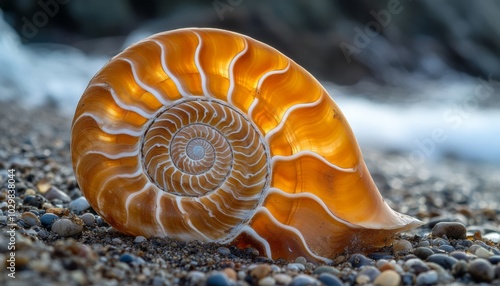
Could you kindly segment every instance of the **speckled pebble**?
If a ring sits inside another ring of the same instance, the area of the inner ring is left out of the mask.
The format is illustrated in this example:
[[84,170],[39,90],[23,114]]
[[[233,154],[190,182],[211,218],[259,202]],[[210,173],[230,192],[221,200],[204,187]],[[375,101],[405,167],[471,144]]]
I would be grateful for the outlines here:
[[412,246],[410,242],[408,240],[402,239],[394,242],[393,247],[393,251],[396,253],[406,253],[412,250]]
[[361,254],[354,254],[349,258],[348,262],[351,263],[352,267],[357,268],[368,265],[374,265],[374,261]]
[[437,283],[438,279],[438,275],[437,271],[433,270],[432,270],[422,273],[419,274],[416,279],[416,285],[431,285]]
[[400,285],[401,279],[400,275],[395,271],[393,270],[385,270],[387,271],[383,271],[380,275],[376,277],[373,284],[377,286],[396,286]]
[[33,226],[40,225],[41,223],[39,218],[34,214],[30,212],[25,212],[21,215],[21,219],[29,225],[27,226]]
[[270,265],[266,264],[261,264],[259,265],[258,265],[250,271],[250,275],[258,280],[262,279],[262,278],[267,276],[271,273],[272,269],[271,269]]
[[336,276],[332,274],[327,272],[323,272],[318,276],[318,280],[322,282],[325,286],[340,286],[344,285],[342,281]]
[[440,222],[435,225],[432,230],[432,236],[435,237],[441,237],[445,236],[450,239],[465,239],[467,230],[465,226],[461,223],[457,222]]
[[143,236],[139,236],[135,237],[135,238],[133,242],[137,244],[137,243],[141,243],[147,241],[147,240],[148,239]]
[[272,286],[276,284],[276,282],[275,278],[268,276],[269,277],[265,277],[259,280],[258,283],[259,286]]
[[52,226],[51,230],[60,236],[65,237],[76,235],[82,232],[83,228],[81,225],[75,223],[68,219],[62,219],[55,221]]
[[51,213],[44,213],[40,218],[41,224],[46,227],[49,228],[51,227],[54,222],[55,221],[59,219],[60,218],[56,215]]
[[491,282],[494,278],[495,275],[494,270],[490,262],[482,258],[477,258],[468,265],[468,269],[467,270],[468,272],[475,281],[480,282]]
[[90,205],[85,197],[82,196],[74,200],[69,203],[69,208],[74,212],[78,214],[90,208]]
[[95,225],[96,221],[95,216],[91,213],[85,213],[80,216],[80,217],[86,226],[91,226]]
[[427,259],[428,262],[432,262],[437,264],[446,269],[450,269],[452,268],[454,264],[458,262],[458,260],[445,254],[434,254],[430,256]]
[[206,286],[229,286],[232,284],[230,280],[221,272],[213,272],[213,273],[209,275],[206,282]]
[[228,256],[230,254],[230,250],[226,247],[220,247],[218,248],[217,249],[217,253],[220,255],[224,256]]

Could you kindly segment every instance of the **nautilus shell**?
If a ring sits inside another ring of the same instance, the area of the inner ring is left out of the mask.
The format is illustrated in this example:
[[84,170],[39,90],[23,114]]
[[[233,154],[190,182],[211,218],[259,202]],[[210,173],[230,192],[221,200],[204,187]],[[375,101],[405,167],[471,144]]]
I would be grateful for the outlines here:
[[108,62],[92,79],[79,102],[73,122],[71,143],[73,167],[79,186],[93,208],[113,227],[126,234],[229,243],[242,247],[253,247],[272,259],[293,259],[302,255],[310,260],[327,262],[340,253],[351,251],[368,251],[387,244],[394,234],[420,225],[420,221],[394,211],[384,202],[367,169],[354,136],[343,114],[323,87],[305,70],[275,49],[246,36],[222,30],[193,28],[170,31],[154,35],[128,48]]

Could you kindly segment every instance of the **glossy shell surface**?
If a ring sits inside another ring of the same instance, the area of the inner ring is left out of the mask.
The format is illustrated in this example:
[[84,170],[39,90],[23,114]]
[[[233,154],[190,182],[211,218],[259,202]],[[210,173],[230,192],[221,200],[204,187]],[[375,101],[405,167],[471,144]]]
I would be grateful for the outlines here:
[[213,241],[257,248],[262,255],[272,258],[293,259],[301,255],[311,260],[327,262],[336,255],[348,251],[367,251],[388,244],[395,233],[418,226],[419,220],[395,212],[384,202],[367,169],[354,136],[342,112],[318,81],[297,64],[273,48],[243,35],[221,30],[192,28],[170,31],[154,35],[128,48],[108,62],[92,79],[79,102],[73,122],[71,143],[73,167],[79,186],[93,208],[109,223],[119,231],[132,235],[171,237],[183,240]]

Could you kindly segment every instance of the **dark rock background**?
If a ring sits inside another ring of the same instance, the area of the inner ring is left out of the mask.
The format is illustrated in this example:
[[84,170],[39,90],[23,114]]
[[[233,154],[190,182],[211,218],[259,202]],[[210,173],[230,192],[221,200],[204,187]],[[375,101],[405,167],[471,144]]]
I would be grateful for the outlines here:
[[500,80],[500,2],[492,0],[485,1],[379,0],[375,1],[305,0],[296,1],[278,0],[271,1],[227,0],[204,1],[116,0],[40,0],[36,1],[20,0],[0,0],[0,7],[4,12],[4,17],[18,32],[26,44],[45,42],[63,43],[79,48],[87,52],[113,55],[122,48],[128,35],[141,32],[148,33],[190,26],[213,27],[228,29],[243,33],[270,44],[293,59],[320,79],[343,84],[352,84],[367,78],[379,83],[400,86],[415,84],[412,78],[439,79],[447,76],[452,70],[478,77]]

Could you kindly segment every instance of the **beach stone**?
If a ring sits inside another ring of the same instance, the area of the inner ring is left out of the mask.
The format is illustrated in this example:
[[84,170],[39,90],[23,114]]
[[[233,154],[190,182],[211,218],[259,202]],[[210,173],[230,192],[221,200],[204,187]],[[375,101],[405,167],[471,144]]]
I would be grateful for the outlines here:
[[40,218],[40,219],[42,226],[44,226],[48,228],[50,228],[54,222],[54,221],[59,220],[59,217],[56,215],[52,213],[44,213]]
[[230,254],[230,250],[226,247],[221,247],[217,248],[217,253],[223,256],[228,256]]
[[258,280],[259,280],[269,275],[272,271],[272,270],[269,264],[262,264],[258,265],[250,271],[250,275]]
[[430,242],[427,240],[423,240],[425,241],[420,241],[417,245],[417,247],[426,247],[430,246]]
[[425,260],[435,252],[430,248],[426,247],[417,247],[413,252],[413,254],[417,256],[419,258],[423,260]]
[[147,240],[148,239],[143,236],[139,236],[135,237],[135,238],[133,242],[137,244],[140,243],[147,241]]
[[467,273],[467,266],[468,268],[467,262],[463,260],[459,260],[452,268],[451,274],[452,273],[455,277],[461,277]]
[[319,286],[321,283],[319,281],[312,277],[308,275],[304,274],[299,274],[295,276],[289,286],[300,286],[309,285],[314,286],[318,285]]
[[396,286],[400,285],[401,281],[401,277],[400,276],[396,271],[392,270],[386,270],[381,273],[381,274],[377,276],[373,283],[374,285],[379,286]]
[[438,247],[438,249],[444,251],[445,253],[449,253],[455,250],[455,248],[449,245],[442,245]]
[[40,209],[45,201],[43,197],[39,195],[33,196],[27,195],[23,200],[23,204],[26,205],[33,206]]
[[479,246],[474,252],[475,255],[481,258],[487,259],[492,256],[493,256],[493,253],[492,253],[483,247]]
[[422,273],[419,274],[416,279],[416,285],[430,285],[434,284],[438,282],[438,275],[437,271],[433,270],[432,270]]
[[303,264],[297,263],[290,263],[287,265],[287,269],[293,271],[301,271],[305,270],[305,266]]
[[326,265],[321,265],[317,267],[316,267],[314,271],[313,270],[313,274],[330,273],[335,275],[339,275],[341,271],[334,267]]
[[336,276],[331,273],[326,272],[322,272],[318,277],[318,280],[327,286],[340,286],[344,285],[342,281]]
[[69,207],[72,211],[78,214],[90,208],[90,205],[85,197],[82,196],[70,202]]
[[41,224],[40,220],[34,213],[30,212],[25,212],[21,215],[21,219],[25,222],[30,226],[40,225]]
[[[376,267],[372,266],[364,266],[358,273],[358,277],[363,276],[369,277],[367,282],[371,282],[375,280],[376,277],[380,275],[381,272]],[[358,284],[363,284],[361,283],[360,283]]]
[[295,259],[295,263],[299,263],[303,265],[305,265],[307,262],[306,258],[301,256],[300,256]]
[[361,254],[353,254],[348,260],[349,264],[350,262],[353,268],[358,268],[362,266],[373,265],[374,265],[374,261]]
[[83,228],[81,225],[75,223],[68,219],[59,219],[53,223],[51,230],[60,236],[65,237],[73,236],[78,234],[82,232]]
[[278,274],[274,274],[273,276],[276,282],[282,285],[287,285],[292,282],[292,277],[289,276],[289,275],[282,273],[276,273]]
[[432,232],[432,236],[435,237],[441,237],[445,236],[449,239],[465,239],[467,230],[465,226],[461,223],[457,222],[439,222],[433,227]]
[[186,279],[187,285],[194,285],[192,286],[198,285],[202,285],[202,283],[206,278],[206,274],[200,271],[196,271],[195,270],[191,271],[187,274]]
[[237,278],[237,274],[235,270],[231,268],[227,267],[229,268],[224,268],[222,271],[227,277],[233,280],[236,280]]
[[45,198],[50,201],[57,199],[61,200],[63,202],[70,202],[71,200],[71,198],[64,192],[56,187],[52,186],[51,186],[47,192],[44,195]]
[[95,225],[96,221],[95,216],[91,213],[84,213],[86,214],[82,214],[80,217],[86,226],[91,226]]
[[258,283],[259,286],[272,286],[276,284],[276,282],[275,278],[268,276],[259,280]]
[[130,263],[134,261],[135,259],[135,258],[132,254],[128,253],[126,253],[122,254],[119,258],[119,261],[126,263]]
[[468,267],[467,271],[476,282],[490,282],[494,279],[495,275],[494,270],[490,262],[482,258],[477,258],[468,265]]
[[449,254],[452,258],[453,257],[458,260],[468,261],[469,259],[468,255],[464,252],[460,251],[454,251]]
[[206,283],[207,286],[229,286],[233,284],[231,282],[227,276],[220,272],[213,272],[212,274],[208,276]]
[[494,232],[493,232],[483,235],[483,239],[487,239],[490,240],[495,243],[500,243],[500,233]]
[[393,245],[393,251],[396,253],[406,253],[412,250],[412,246],[410,242],[408,240],[400,239],[402,240],[397,240]]
[[415,259],[410,259],[406,261],[403,265],[403,269],[407,271],[412,271],[417,275],[421,273],[426,272],[430,270],[429,266],[426,264],[421,260],[417,258],[413,258]]
[[500,255],[492,255],[494,256],[490,256],[488,259],[488,261],[492,264],[500,264]]
[[454,264],[458,262],[458,260],[454,258],[444,254],[433,254],[426,259],[427,262],[432,262],[437,264],[441,266],[446,269],[450,269],[452,268]]

